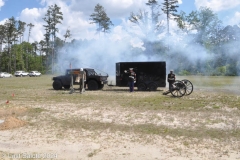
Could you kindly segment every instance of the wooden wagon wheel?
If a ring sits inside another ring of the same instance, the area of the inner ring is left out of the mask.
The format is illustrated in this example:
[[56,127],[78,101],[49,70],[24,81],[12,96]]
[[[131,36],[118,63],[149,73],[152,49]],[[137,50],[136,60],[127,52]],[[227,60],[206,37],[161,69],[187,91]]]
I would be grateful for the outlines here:
[[175,81],[173,84],[173,87],[170,91],[173,96],[176,97],[180,97],[184,96],[186,92],[186,88],[185,84],[181,81],[177,81],[179,80]]
[[181,81],[185,84],[186,88],[186,92],[185,95],[190,95],[193,91],[193,84],[188,80],[185,79]]

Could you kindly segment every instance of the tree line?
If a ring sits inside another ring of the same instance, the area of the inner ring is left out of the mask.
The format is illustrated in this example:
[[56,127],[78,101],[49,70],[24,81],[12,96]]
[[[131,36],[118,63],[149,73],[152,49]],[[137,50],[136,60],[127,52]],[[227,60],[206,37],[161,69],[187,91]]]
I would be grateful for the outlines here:
[[[62,40],[60,38],[56,37],[56,33],[60,30],[57,27],[58,23],[59,25],[63,19],[63,15],[59,8],[56,4],[48,7],[47,12],[43,18],[46,24],[43,25],[45,32],[44,39],[38,42],[37,41],[30,43],[31,31],[34,26],[35,25],[31,23],[27,24],[21,20],[17,20],[13,17],[9,18],[3,25],[0,25],[0,71],[6,71],[10,73],[13,73],[18,70],[23,70],[27,71],[36,70],[40,71],[43,73],[54,73],[54,67],[56,62],[57,52],[59,48],[63,47],[66,40],[68,38],[71,36],[69,28],[66,30],[66,34],[62,36],[66,39]],[[23,40],[24,33],[27,29],[28,34],[27,41]]]
[[[187,14],[183,11],[178,11],[178,0],[165,0],[160,5],[157,0],[149,0],[145,3],[149,10],[139,9],[137,13],[130,12],[128,20],[133,24],[131,28],[137,27],[143,34],[137,34],[128,30],[131,35],[142,39],[145,50],[140,50],[136,48],[131,49],[135,56],[144,55],[150,59],[154,57],[164,60],[167,59],[170,64],[174,64],[174,67],[177,73],[185,75],[190,74],[217,75],[239,75],[240,61],[238,57],[239,51],[236,49],[240,41],[240,29],[237,25],[233,26],[224,26],[215,13],[209,8],[203,7],[198,10]],[[63,40],[56,36],[57,32],[59,31],[58,27],[61,23],[63,19],[63,15],[60,8],[56,4],[49,7],[43,19],[45,21],[44,28],[45,30],[44,39],[39,42],[30,43],[29,41],[34,24],[27,24],[12,17],[7,20],[4,25],[0,25],[0,71],[7,71],[11,73],[17,70],[38,70],[44,73],[54,73],[56,70],[58,54],[60,54],[60,50],[66,46],[73,47],[78,42],[81,46],[82,41],[73,39],[70,43],[65,41],[71,37],[70,30],[66,30]],[[96,24],[96,31],[99,36],[107,34],[111,32],[111,28],[113,24],[102,5],[97,4],[89,18],[91,24]],[[177,23],[178,30],[172,31],[170,28],[171,19]],[[198,57],[202,48],[208,56],[204,59],[191,57]],[[26,30],[28,33],[27,41],[23,41],[23,35]],[[158,35],[163,35],[163,38],[159,39]],[[91,43],[90,39],[87,43]]]

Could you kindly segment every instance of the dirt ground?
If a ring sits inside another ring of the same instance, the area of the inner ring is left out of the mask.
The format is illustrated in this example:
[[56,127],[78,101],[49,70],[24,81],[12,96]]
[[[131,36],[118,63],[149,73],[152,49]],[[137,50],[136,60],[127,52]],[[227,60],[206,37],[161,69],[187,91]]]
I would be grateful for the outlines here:
[[[137,97],[141,99],[156,96],[169,99],[172,97],[162,95],[162,90],[155,92],[142,92],[128,93],[127,90],[115,90],[111,87],[106,89],[107,91],[87,91],[82,95],[75,93],[72,95],[67,95],[68,91],[56,91],[50,90],[45,92],[60,97],[59,102],[55,101],[33,99],[28,99],[27,103],[24,103],[27,98],[17,94],[7,103],[5,99],[1,99],[0,118],[0,159],[39,159],[78,160],[121,160],[125,159],[132,160],[185,160],[191,159],[198,160],[211,160],[240,159],[240,144],[239,133],[240,125],[239,94],[232,94],[231,98],[235,99],[234,104],[237,106],[227,106],[231,103],[214,103],[210,101],[200,110],[192,108],[186,110],[142,109],[135,107],[123,107],[115,97],[126,96],[121,100],[127,102],[128,98],[133,99]],[[218,91],[208,91],[198,88],[188,97],[184,97],[179,102],[179,106],[185,98],[186,101],[197,101],[198,98],[207,99],[212,95],[216,97],[221,96]],[[113,97],[110,103],[108,100],[90,100],[76,99],[81,96],[90,97],[101,96]],[[76,96],[75,102],[65,99],[61,99],[60,94],[66,96]],[[170,102],[163,102],[162,105],[168,106]],[[205,135],[201,134],[201,130],[206,130]],[[41,96],[41,93],[36,93],[36,96]],[[218,137],[218,132],[223,134]],[[230,136],[227,135],[231,132]]]

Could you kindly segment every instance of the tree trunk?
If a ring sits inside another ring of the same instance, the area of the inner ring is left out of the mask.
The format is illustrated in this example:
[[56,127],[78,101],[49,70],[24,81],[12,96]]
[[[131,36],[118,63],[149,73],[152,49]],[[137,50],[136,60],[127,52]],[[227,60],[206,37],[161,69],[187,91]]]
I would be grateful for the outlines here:
[[1,63],[2,51],[2,43],[0,43],[0,73],[2,70],[2,68],[1,65],[2,67]]
[[11,55],[10,42],[8,45],[8,49],[9,61],[8,68],[8,72],[11,73]]
[[[16,53],[15,49],[13,50],[14,54],[14,73],[16,70]],[[14,43],[15,45],[15,42]]]

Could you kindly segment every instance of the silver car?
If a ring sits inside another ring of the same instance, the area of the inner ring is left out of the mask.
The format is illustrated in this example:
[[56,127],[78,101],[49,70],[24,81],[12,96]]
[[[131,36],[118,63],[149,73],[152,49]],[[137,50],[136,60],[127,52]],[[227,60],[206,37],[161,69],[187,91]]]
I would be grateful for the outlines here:
[[17,77],[29,76],[28,75],[30,74],[28,72],[22,71],[16,71],[14,75]]
[[29,74],[30,78],[31,77],[41,76],[41,73],[37,71],[31,71]]
[[0,72],[0,78],[13,77],[12,74],[5,72]]

